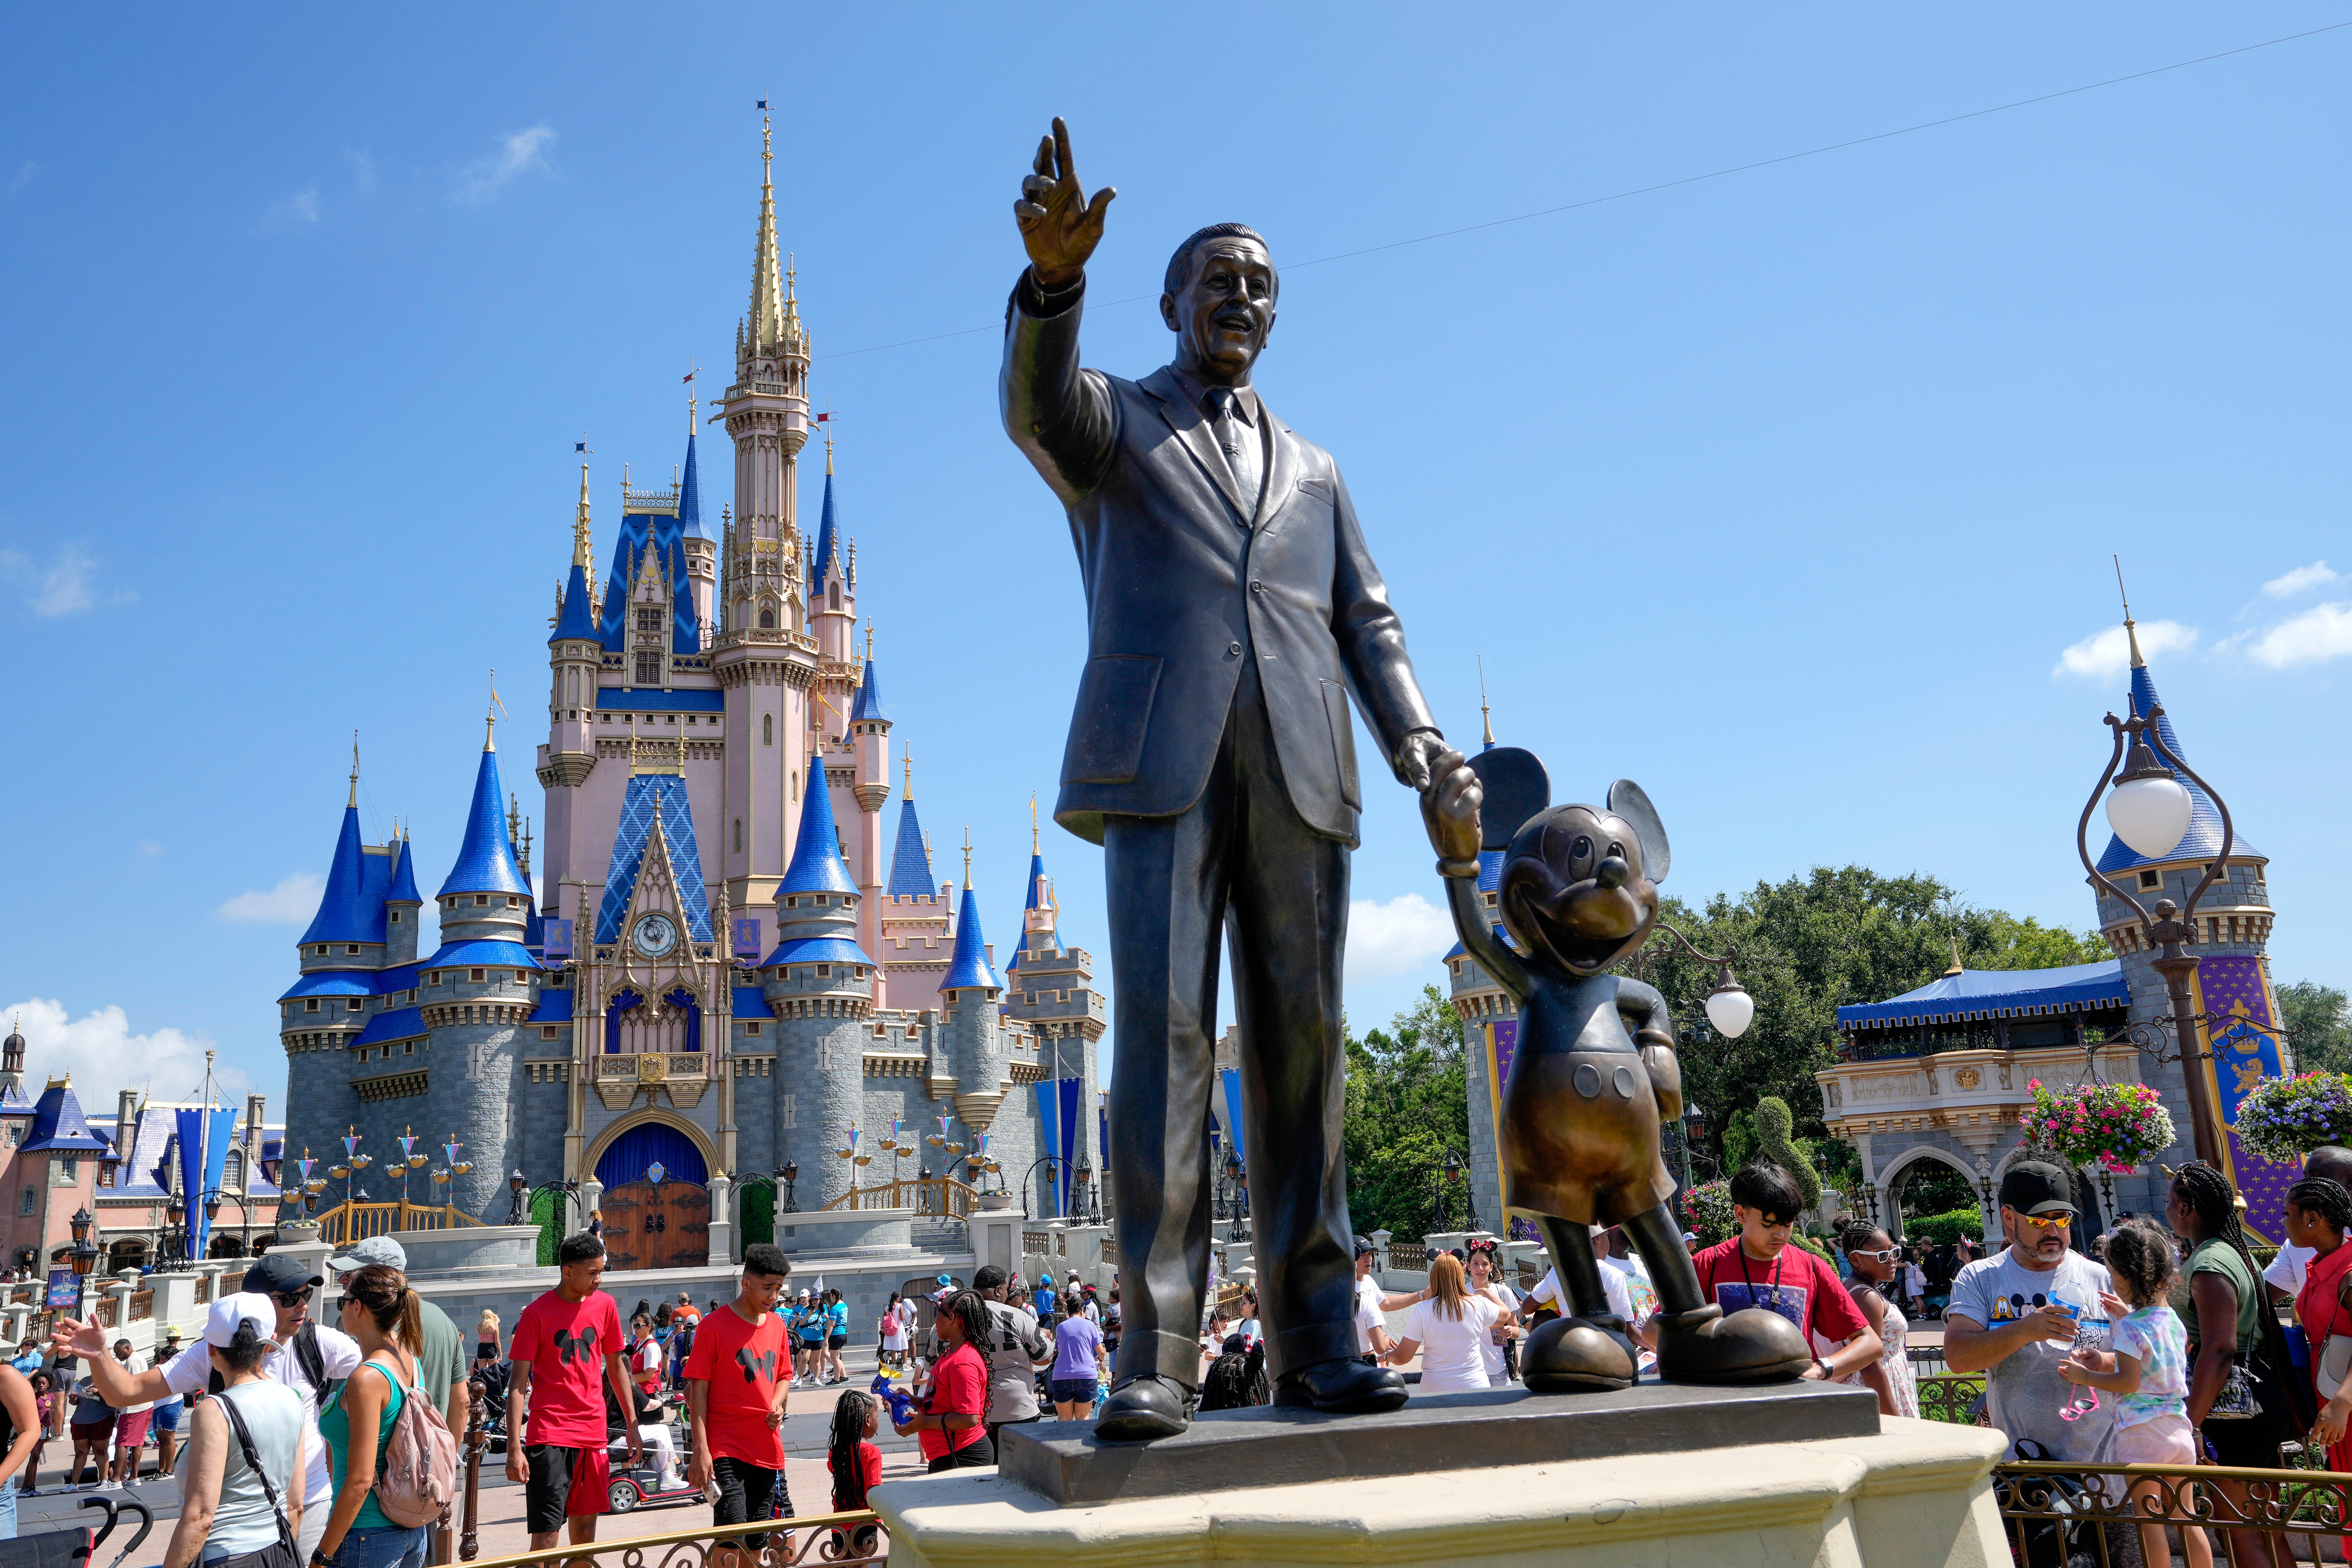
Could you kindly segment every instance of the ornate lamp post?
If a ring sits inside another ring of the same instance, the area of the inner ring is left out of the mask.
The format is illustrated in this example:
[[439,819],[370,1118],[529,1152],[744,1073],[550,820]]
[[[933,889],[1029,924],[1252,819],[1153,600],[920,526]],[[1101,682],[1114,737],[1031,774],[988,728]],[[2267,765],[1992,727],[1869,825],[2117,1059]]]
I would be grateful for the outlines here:
[[798,1212],[794,1189],[799,1171],[796,1161],[788,1160],[779,1172],[786,1186],[785,1212]]
[[78,1210],[68,1222],[74,1245],[70,1256],[72,1268],[77,1277],[76,1292],[76,1319],[84,1319],[87,1281],[97,1262],[99,1250],[89,1239],[94,1220],[87,1206]]
[[526,1218],[526,1194],[528,1190],[528,1179],[520,1169],[517,1167],[508,1178],[508,1185],[511,1197],[511,1207],[509,1224],[515,1225],[524,1224]]
[[[2195,907],[2209,886],[2222,873],[2235,837],[2231,815],[2221,797],[2167,746],[2157,724],[2164,710],[2158,704],[2143,717],[2133,706],[2126,720],[2107,713],[2103,721],[2113,732],[2112,754],[2078,820],[2077,854],[2095,883],[2137,914],[2158,952],[2151,964],[2166,979],[2170,1015],[2133,1026],[2134,1043],[2160,1061],[2179,1061],[2186,1081],[2194,1146],[2199,1160],[2221,1166],[2224,1137],[2213,1091],[2202,1064],[2211,1054],[2197,1046],[2198,1017],[2189,989],[2200,960],[2185,947],[2192,936]],[[2093,811],[2105,794],[2109,823],[2125,844],[2144,857],[2166,856],[2179,848],[2191,823],[2194,799],[2175,775],[2175,768],[2204,791],[2221,815],[2222,841],[2182,908],[2162,897],[2150,909],[2102,871],[2088,852],[2087,828]],[[2168,1021],[2174,1029],[2174,1054],[2167,1056],[2159,1036],[2144,1040]]]
[[158,1249],[168,1261],[180,1264],[187,1261],[186,1204],[181,1194],[175,1191],[169,1196],[165,1207],[165,1226]]

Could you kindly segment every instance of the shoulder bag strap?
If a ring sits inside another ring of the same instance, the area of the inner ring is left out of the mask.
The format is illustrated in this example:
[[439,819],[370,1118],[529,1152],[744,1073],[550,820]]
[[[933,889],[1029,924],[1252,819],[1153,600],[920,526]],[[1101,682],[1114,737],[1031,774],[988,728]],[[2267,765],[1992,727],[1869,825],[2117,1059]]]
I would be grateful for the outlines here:
[[215,1399],[222,1407],[240,1446],[245,1460],[258,1479],[273,1512],[281,1543],[299,1559],[299,1548],[288,1527],[285,1511],[260,1460],[247,1427],[235,1403],[224,1394]]

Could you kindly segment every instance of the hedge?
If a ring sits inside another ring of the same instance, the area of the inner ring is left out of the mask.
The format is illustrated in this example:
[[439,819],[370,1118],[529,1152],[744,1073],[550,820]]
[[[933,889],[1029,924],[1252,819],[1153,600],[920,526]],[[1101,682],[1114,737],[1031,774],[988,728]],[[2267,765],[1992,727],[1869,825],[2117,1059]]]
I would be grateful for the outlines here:
[[1903,1241],[1915,1244],[1951,1244],[1964,1236],[1973,1240],[1981,1240],[1983,1236],[1983,1216],[1978,1209],[1971,1207],[1929,1216],[1907,1217],[1904,1222]]

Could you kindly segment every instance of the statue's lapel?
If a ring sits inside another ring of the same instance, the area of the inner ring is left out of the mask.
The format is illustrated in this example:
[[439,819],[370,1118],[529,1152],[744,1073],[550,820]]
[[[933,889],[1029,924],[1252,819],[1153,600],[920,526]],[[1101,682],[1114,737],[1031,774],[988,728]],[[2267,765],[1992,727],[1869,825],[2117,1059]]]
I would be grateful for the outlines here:
[[1250,514],[1238,491],[1229,466],[1216,446],[1204,416],[1182,395],[1169,368],[1164,367],[1136,383],[1154,399],[1161,414],[1197,465],[1230,505],[1236,519],[1247,519]]
[[1268,475],[1253,523],[1253,529],[1265,528],[1279,514],[1287,498],[1298,484],[1302,465],[1298,442],[1281,420],[1273,414],[1260,396],[1258,406],[1261,419],[1265,422],[1270,434],[1271,458]]

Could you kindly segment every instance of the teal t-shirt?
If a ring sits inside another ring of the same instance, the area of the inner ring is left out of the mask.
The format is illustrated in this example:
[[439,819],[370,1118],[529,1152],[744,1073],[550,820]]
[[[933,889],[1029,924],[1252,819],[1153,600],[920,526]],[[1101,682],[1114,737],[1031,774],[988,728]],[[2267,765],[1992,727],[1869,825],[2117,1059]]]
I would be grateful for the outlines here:
[[[320,1410],[319,1428],[330,1449],[333,1487],[339,1495],[347,1479],[351,1437],[350,1417],[343,1406],[343,1396],[349,1385],[348,1379]],[[404,1402],[406,1392],[397,1378],[379,1362],[362,1362],[361,1370],[372,1370],[383,1376],[392,1392],[384,1408],[377,1435],[377,1461],[380,1471],[385,1444]],[[394,1523],[382,1511],[372,1488],[351,1525],[352,1529],[390,1528]]]

